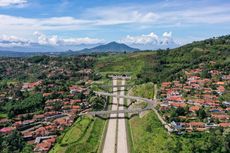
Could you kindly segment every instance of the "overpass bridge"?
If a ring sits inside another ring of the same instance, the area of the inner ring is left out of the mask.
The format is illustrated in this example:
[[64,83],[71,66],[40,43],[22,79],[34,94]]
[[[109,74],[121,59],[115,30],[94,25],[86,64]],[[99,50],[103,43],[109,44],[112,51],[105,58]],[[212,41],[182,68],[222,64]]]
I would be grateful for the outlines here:
[[113,79],[126,79],[124,80],[128,79],[131,79],[131,77],[126,75],[109,75],[108,77],[112,78]]
[[134,96],[130,96],[114,94],[105,92],[95,92],[97,95],[102,96],[109,96],[119,98],[129,99],[139,101],[143,101],[147,103],[148,104],[145,108],[131,109],[115,110],[99,111],[95,111],[83,113],[78,114],[81,116],[82,115],[86,115],[86,114],[95,116],[96,115],[107,115],[111,114],[128,113],[140,113],[147,110],[150,110],[156,106],[156,100],[153,100],[145,98]]
[[[112,87],[112,93],[106,92],[95,92],[95,94],[101,96],[112,97],[112,101],[111,110],[93,111],[79,114],[82,115],[89,114],[94,116],[98,116],[109,115],[108,125],[107,128],[102,152],[105,153],[129,153],[128,146],[126,130],[126,123],[125,121],[126,115],[124,114],[129,113],[140,113],[147,110],[153,109],[156,105],[156,100],[153,100],[145,98],[133,96],[125,95],[126,80],[132,78],[125,75],[111,75],[113,76],[108,76],[112,78],[112,86],[106,86],[108,87]],[[125,104],[124,99],[129,99],[137,101],[142,101],[147,103],[147,105],[145,108],[125,109],[124,104]]]
[[149,99],[141,97],[133,96],[120,95],[111,93],[103,92],[96,92],[94,93],[100,96],[110,96],[120,98],[131,99],[132,100],[143,101],[149,104],[156,105],[156,100]]
[[136,109],[132,109],[116,110],[100,111],[95,111],[83,113],[78,114],[81,115],[79,116],[86,114],[95,116],[96,115],[107,115],[112,114],[127,113],[140,113],[147,110],[152,110],[153,106],[148,105],[147,107],[143,108]]

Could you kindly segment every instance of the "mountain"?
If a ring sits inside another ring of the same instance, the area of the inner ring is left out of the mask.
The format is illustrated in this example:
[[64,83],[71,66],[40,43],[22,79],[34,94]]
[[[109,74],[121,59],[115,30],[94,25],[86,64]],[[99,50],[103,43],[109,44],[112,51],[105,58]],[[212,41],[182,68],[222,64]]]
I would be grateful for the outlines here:
[[110,42],[110,43],[104,45],[100,45],[96,47],[88,49],[89,48],[81,50],[80,52],[89,53],[89,52],[93,53],[94,51],[94,53],[103,52],[122,52],[127,51],[125,52],[139,51],[139,49],[130,47],[128,45],[121,43],[114,42]]

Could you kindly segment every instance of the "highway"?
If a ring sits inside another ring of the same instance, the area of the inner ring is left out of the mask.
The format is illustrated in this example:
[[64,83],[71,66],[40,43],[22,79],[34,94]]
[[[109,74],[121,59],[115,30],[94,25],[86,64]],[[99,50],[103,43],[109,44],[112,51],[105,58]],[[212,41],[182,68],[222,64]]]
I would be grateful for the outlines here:
[[[116,136],[117,130],[116,132],[117,122],[117,115],[116,113],[112,113],[111,115],[110,113],[110,118],[108,122],[107,132],[106,132],[104,144],[102,152],[105,153],[115,153],[116,151],[116,147],[117,143],[116,140]],[[117,111],[118,107],[118,101],[117,97],[114,96],[112,100],[112,106],[111,111]],[[117,84],[117,79],[113,79],[112,83],[113,83],[114,86],[118,85]],[[117,92],[117,88],[115,87],[113,88],[113,92]]]
[[[125,118],[125,113],[118,113],[117,134],[117,153],[128,153],[128,148],[127,137],[126,126],[126,122],[124,116]],[[125,95],[125,86],[124,88],[125,83],[125,79],[122,79],[121,82],[122,87],[120,89],[120,95]],[[118,106],[119,111],[122,110],[124,110],[124,98],[119,98],[119,108]]]
[[[102,150],[103,153],[127,153],[129,152],[128,148],[127,137],[126,127],[125,114],[128,113],[139,113],[143,111],[155,109],[154,108],[156,105],[156,100],[153,100],[145,98],[134,96],[126,96],[125,93],[125,87],[126,87],[125,83],[127,78],[117,77],[112,77],[112,85],[113,93],[101,92],[96,92],[95,91],[96,95],[103,96],[107,96],[112,97],[112,105],[111,110],[103,111],[98,111],[88,112],[80,114],[78,115],[82,115],[87,114],[95,116],[96,115],[109,115],[108,125],[107,130],[105,135],[104,144]],[[124,99],[126,99],[140,101],[146,102],[148,105],[144,108],[128,109],[124,109]],[[121,86],[119,83],[118,85],[118,80],[121,81]]]

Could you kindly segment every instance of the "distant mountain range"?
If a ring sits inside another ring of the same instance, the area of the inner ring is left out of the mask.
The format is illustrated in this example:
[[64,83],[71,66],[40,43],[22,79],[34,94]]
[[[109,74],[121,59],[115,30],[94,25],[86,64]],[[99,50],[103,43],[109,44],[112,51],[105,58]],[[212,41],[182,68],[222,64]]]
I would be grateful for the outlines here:
[[0,50],[0,56],[5,57],[24,57],[28,56],[45,55],[51,55],[55,56],[64,55],[62,56],[69,55],[86,54],[96,53],[111,52],[128,52],[139,51],[139,49],[130,47],[128,45],[120,43],[115,42],[111,42],[109,43],[104,45],[100,45],[92,48],[87,48],[80,50],[76,51],[68,50],[70,51],[60,52],[22,52],[12,51],[4,50]]

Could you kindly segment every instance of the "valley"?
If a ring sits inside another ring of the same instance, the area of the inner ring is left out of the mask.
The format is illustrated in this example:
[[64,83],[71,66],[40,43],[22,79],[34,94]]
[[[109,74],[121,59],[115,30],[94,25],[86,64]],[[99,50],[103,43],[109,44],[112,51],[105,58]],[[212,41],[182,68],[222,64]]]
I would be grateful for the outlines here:
[[[106,153],[177,152],[225,152],[229,152],[229,129],[230,125],[229,110],[230,51],[229,36],[225,36],[214,39],[209,39],[189,44],[173,49],[165,50],[113,53],[109,53],[69,56],[36,56],[24,58],[6,57],[1,57],[0,66],[0,136],[0,146],[3,152],[25,152],[76,153],[101,152]],[[10,142],[15,139],[15,144]]]

